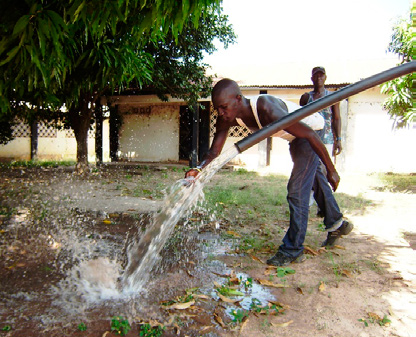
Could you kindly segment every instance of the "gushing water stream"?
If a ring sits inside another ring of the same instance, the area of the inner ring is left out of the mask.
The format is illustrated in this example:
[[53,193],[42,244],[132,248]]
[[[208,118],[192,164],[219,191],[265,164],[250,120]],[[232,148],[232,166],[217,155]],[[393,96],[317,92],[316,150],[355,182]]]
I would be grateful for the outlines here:
[[234,146],[225,151],[202,170],[196,180],[182,179],[171,185],[159,211],[153,215],[144,233],[141,233],[137,240],[133,240],[127,247],[127,265],[123,272],[121,264],[107,254],[96,256],[95,250],[109,251],[108,247],[101,247],[105,243],[101,240],[96,240],[93,246],[70,231],[67,242],[71,247],[79,262],[67,271],[67,277],[61,281],[55,289],[55,293],[60,295],[55,304],[65,306],[69,311],[78,312],[80,303],[94,303],[104,300],[131,299],[140,294],[145,294],[144,288],[149,280],[153,268],[160,258],[159,254],[173,232],[178,221],[187,215],[203,196],[203,188],[218,171],[222,167],[239,153],[238,148]]
[[131,244],[128,250],[128,263],[121,281],[123,291],[132,292],[136,292],[141,289],[148,279],[151,271],[158,259],[159,253],[172,233],[178,220],[185,215],[187,211],[193,207],[201,196],[204,186],[214,176],[216,172],[239,153],[237,148],[233,146],[215,159],[200,173],[197,179],[193,180],[184,179],[177,182],[172,186],[170,192],[165,199],[159,212],[156,213],[148,227],[138,242]]

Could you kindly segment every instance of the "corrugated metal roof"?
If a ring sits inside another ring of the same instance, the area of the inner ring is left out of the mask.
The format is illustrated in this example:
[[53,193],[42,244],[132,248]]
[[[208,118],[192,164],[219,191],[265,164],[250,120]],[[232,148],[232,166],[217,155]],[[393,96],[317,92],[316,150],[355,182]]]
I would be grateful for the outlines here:
[[[264,90],[271,89],[313,89],[313,85],[242,85],[239,87],[246,89],[257,89],[255,90],[262,89],[266,89]],[[341,83],[339,84],[325,84],[326,89],[339,89],[351,84],[352,83]]]

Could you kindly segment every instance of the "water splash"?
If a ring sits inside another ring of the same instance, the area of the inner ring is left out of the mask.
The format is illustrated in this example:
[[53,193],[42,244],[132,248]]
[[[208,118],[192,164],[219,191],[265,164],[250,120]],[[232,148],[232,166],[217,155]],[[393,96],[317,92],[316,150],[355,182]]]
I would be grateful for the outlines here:
[[203,194],[203,189],[217,171],[238,154],[238,149],[234,146],[225,151],[208,165],[204,169],[199,175],[197,179],[191,182],[188,180],[181,180],[175,183],[171,188],[170,192],[165,199],[159,212],[156,213],[148,227],[138,242],[131,244],[128,250],[128,263],[125,271],[122,277],[121,282],[124,292],[130,292],[134,293],[141,290],[148,280],[152,269],[159,258],[159,253],[167,241],[179,220],[196,204]]
[[133,241],[127,248],[127,265],[123,273],[120,261],[117,261],[116,254],[113,250],[118,248],[107,245],[104,240],[94,240],[94,245],[91,245],[89,239],[79,237],[75,231],[67,230],[65,246],[72,251],[71,256],[76,256],[76,262],[69,258],[68,265],[72,264],[66,271],[67,277],[52,289],[60,297],[55,302],[56,306],[65,307],[67,311],[76,314],[81,309],[80,304],[85,310],[90,304],[103,301],[129,299],[133,297],[145,295],[144,288],[149,280],[153,268],[160,258],[159,254],[174,230],[176,225],[180,219],[185,217],[197,204],[203,196],[203,189],[217,171],[238,154],[237,147],[231,147],[207,166],[194,181],[182,179],[173,184],[164,200],[160,209],[150,220],[145,232],[141,234],[138,241]]

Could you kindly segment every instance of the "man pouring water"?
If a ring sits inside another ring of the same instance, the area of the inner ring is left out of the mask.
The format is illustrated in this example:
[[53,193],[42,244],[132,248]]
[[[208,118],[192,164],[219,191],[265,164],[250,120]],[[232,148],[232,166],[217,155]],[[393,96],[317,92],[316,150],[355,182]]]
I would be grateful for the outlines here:
[[[307,229],[309,210],[309,199],[315,175],[322,175],[319,158],[324,164],[328,173],[323,178],[329,182],[315,198],[318,206],[324,214],[324,222],[328,235],[322,246],[333,246],[340,237],[350,233],[353,228],[352,224],[345,220],[332,193],[331,187],[335,191],[338,186],[340,178],[318,133],[323,131],[324,120],[318,112],[298,122],[293,124],[274,135],[288,140],[293,166],[287,189],[288,193],[287,197],[290,211],[290,224],[282,244],[275,255],[266,262],[275,266],[283,266],[293,262],[302,262],[305,258],[303,254],[303,245]],[[263,95],[252,97],[244,97],[237,83],[230,79],[223,79],[214,86],[211,96],[213,104],[218,113],[216,129],[211,147],[199,165],[186,173],[186,177],[197,177],[201,170],[220,154],[227,138],[230,127],[235,126],[245,126],[251,130],[256,131],[267,125],[280,119],[289,113],[301,107],[295,104],[270,95]]]

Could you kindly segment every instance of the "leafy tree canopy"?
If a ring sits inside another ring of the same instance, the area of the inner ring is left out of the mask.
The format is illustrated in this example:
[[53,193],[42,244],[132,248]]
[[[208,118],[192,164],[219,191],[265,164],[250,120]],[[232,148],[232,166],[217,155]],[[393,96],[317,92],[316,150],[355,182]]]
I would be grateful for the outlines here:
[[[86,162],[86,140],[95,102],[102,94],[111,94],[116,89],[121,92],[132,83],[138,88],[152,90],[164,99],[168,93],[195,102],[199,93],[207,94],[211,79],[205,77],[205,65],[201,62],[204,51],[209,53],[214,50],[213,39],[218,38],[225,45],[234,41],[235,36],[225,17],[221,15],[220,0],[41,0],[3,0],[0,15],[0,115],[4,116],[11,111],[17,116],[22,115],[26,119],[63,120],[74,130],[77,141],[77,160]],[[66,107],[66,114],[61,111],[62,105]]]
[[[153,61],[152,56],[143,49],[148,43],[161,40],[166,35],[171,35],[176,41],[185,24],[192,20],[195,27],[207,9],[219,9],[219,0],[147,0],[122,0],[112,1],[90,0],[3,0],[2,9],[0,16],[0,67],[1,71],[0,86],[0,107],[3,111],[10,108],[10,102],[23,98],[39,106],[54,102],[52,95],[64,93],[67,105],[77,104],[82,92],[95,93],[98,89],[113,88],[135,80],[140,85],[151,80]],[[40,96],[48,98],[52,102],[46,102],[35,95],[36,91],[46,91]]]
[[[389,95],[383,104],[384,107],[395,121],[395,126],[399,128],[405,126],[411,122],[416,121],[416,109],[413,108],[412,85],[414,76],[413,74],[409,74],[384,83],[381,88],[382,93]],[[401,19],[393,28],[393,32],[391,40],[388,47],[388,51],[398,54],[401,60],[400,64],[409,62],[415,59],[414,50],[414,40],[412,43],[412,26],[411,15],[408,19]]]

